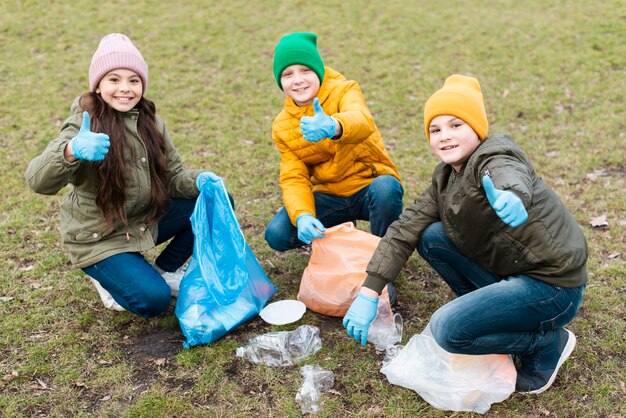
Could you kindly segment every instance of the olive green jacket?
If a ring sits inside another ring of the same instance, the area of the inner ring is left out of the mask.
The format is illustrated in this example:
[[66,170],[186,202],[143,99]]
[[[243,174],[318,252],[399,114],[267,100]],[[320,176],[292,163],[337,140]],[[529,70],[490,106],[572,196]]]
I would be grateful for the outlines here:
[[[421,234],[430,224],[441,221],[447,235],[464,255],[475,261],[488,271],[502,277],[521,274],[561,287],[577,287],[587,282],[587,243],[580,226],[551,188],[537,175],[523,151],[507,135],[497,135],[486,138],[465,163],[459,173],[455,173],[451,166],[443,163],[439,164],[433,173],[431,186],[388,228],[367,268],[368,275],[364,285],[380,292],[386,283],[394,280],[418,244]],[[528,213],[528,221],[516,228],[510,227],[501,220],[489,204],[482,186],[482,178],[485,174],[490,176],[496,188],[513,191],[521,198]]]
[[[35,192],[52,196],[69,183],[70,189],[63,197],[60,210],[61,224],[61,240],[69,251],[71,262],[77,267],[81,268],[89,266],[113,255],[124,252],[140,252],[153,248],[157,237],[157,224],[148,222],[154,212],[149,204],[151,187],[148,156],[144,144],[137,131],[138,110],[132,110],[123,114],[126,131],[126,149],[124,153],[127,169],[127,198],[125,209],[128,222],[127,227],[119,223],[112,228],[105,229],[105,222],[95,202],[98,183],[98,178],[89,167],[92,163],[81,160],[70,163],[65,160],[64,151],[67,144],[79,131],[82,121],[82,112],[78,108],[78,100],[75,100],[70,110],[71,116],[62,124],[60,136],[50,142],[45,151],[30,162],[25,174],[25,178],[29,185]],[[181,159],[161,119],[157,117],[157,126],[164,135],[167,158],[167,165],[170,175],[169,193],[171,198],[194,198],[199,194],[194,180],[201,170],[187,170],[182,167]]]

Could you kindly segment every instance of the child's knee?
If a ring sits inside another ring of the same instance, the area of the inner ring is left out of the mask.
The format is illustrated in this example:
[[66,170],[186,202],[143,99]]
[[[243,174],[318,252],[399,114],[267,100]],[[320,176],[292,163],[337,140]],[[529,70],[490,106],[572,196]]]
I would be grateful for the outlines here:
[[166,290],[152,292],[144,297],[138,305],[139,306],[131,307],[136,314],[145,318],[155,317],[164,313],[168,310],[171,302],[171,291],[168,286]]
[[277,251],[284,251],[288,249],[283,235],[281,229],[276,227],[272,222],[267,227],[265,231],[265,239],[268,245],[273,249]]
[[370,185],[369,190],[369,195],[375,195],[377,198],[392,204],[396,201],[402,201],[403,191],[401,184],[395,177],[388,175],[378,176]]
[[468,342],[462,331],[462,324],[459,324],[457,320],[451,319],[447,310],[442,307],[432,315],[429,325],[433,337],[439,346],[449,353],[462,353]]
[[417,248],[418,252],[423,258],[427,258],[428,251],[432,245],[440,240],[440,237],[443,232],[443,226],[441,222],[437,222],[428,226],[422,233],[419,240]]

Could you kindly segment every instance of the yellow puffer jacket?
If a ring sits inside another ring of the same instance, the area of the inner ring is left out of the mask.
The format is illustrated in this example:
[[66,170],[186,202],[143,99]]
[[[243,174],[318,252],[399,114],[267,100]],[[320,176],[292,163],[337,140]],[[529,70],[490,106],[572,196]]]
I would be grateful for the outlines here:
[[305,213],[315,214],[313,191],[344,197],[350,196],[369,184],[377,177],[383,175],[392,175],[400,181],[399,175],[384,146],[382,138],[357,82],[346,79],[343,75],[329,67],[325,67],[326,73],[317,96],[325,113],[339,121],[343,129],[343,135],[336,140],[325,139],[316,143],[306,141],[303,137],[300,128],[300,120],[302,116],[314,116],[313,104],[302,107],[297,106],[290,97],[286,97],[283,111],[275,118],[272,127],[272,134],[275,144],[281,155],[280,180],[284,203],[291,221],[294,225],[298,216]]

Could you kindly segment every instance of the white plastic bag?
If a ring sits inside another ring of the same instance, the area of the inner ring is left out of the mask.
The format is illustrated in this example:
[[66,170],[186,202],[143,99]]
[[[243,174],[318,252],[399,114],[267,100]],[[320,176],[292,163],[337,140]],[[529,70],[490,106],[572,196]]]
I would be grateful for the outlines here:
[[483,355],[469,355],[451,354],[439,347],[427,326],[421,334],[414,335],[395,358],[381,367],[381,373],[385,374],[390,383],[402,386],[414,390],[431,405],[439,409],[457,411],[470,411],[484,414],[489,410],[492,403],[500,402],[508,398],[515,389],[516,370],[510,355],[499,354]]

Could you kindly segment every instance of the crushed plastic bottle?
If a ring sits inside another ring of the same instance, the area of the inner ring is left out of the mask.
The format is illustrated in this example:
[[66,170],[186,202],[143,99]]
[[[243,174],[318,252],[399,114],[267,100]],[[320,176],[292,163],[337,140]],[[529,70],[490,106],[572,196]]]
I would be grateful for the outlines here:
[[375,345],[375,350],[380,353],[384,351],[389,347],[401,342],[403,330],[403,319],[399,313],[393,314],[390,307],[387,305],[382,307],[384,309],[379,309],[376,317],[370,326],[367,340]]
[[307,365],[300,368],[300,373],[304,380],[295,398],[296,403],[300,404],[301,408],[302,414],[308,414],[306,413],[317,414],[321,409],[321,394],[331,389],[334,384],[334,375],[332,371],[325,370],[317,365]]
[[308,325],[303,325],[292,331],[284,331],[267,333],[250,339],[245,346],[236,348],[236,355],[249,361],[255,364],[260,364],[275,367],[284,367],[293,365],[305,358],[315,353],[323,346],[319,334],[319,328]]

